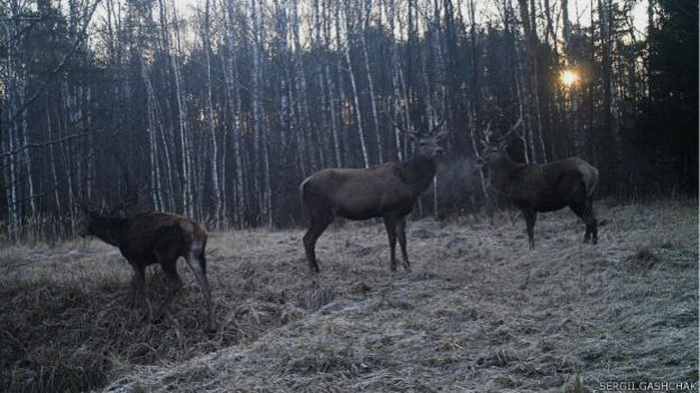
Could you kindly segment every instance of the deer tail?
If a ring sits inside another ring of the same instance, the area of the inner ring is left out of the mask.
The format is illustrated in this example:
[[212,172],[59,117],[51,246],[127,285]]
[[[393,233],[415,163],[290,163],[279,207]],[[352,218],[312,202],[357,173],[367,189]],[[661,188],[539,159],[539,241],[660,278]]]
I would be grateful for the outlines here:
[[582,176],[582,180],[583,184],[586,194],[586,198],[590,200],[598,184],[598,170],[594,167],[589,165],[581,170]]

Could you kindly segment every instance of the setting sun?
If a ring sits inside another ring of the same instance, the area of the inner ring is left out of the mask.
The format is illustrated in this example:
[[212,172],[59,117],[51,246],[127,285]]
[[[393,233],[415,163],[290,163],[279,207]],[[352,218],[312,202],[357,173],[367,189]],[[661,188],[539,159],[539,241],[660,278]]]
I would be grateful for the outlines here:
[[561,82],[566,86],[572,86],[577,83],[580,79],[579,75],[575,72],[571,70],[566,70],[561,72],[560,78]]

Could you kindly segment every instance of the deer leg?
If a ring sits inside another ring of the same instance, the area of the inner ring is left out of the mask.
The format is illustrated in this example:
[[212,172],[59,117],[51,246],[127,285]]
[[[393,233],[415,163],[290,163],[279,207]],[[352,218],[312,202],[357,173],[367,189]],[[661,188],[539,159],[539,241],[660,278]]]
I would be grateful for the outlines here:
[[411,268],[407,253],[406,246],[406,232],[405,234],[406,222],[405,217],[398,218],[397,227],[397,231],[398,239],[401,249],[404,264],[404,268],[407,272],[411,272]]
[[392,271],[397,271],[397,266],[395,253],[395,249],[397,237],[397,221],[395,217],[389,216],[384,216],[384,222],[388,237],[390,248],[390,267]]
[[303,241],[309,267],[312,273],[318,273],[320,270],[317,261],[315,251],[315,246],[318,239],[332,221],[333,217],[330,215],[323,215],[321,216],[312,216],[310,228],[307,231],[303,238]]
[[593,210],[591,201],[588,201],[584,204],[571,204],[570,209],[579,217],[584,221],[586,228],[584,239],[584,243],[590,243],[592,238],[593,244],[597,244],[597,220]]
[[584,239],[584,243],[588,243],[591,239],[592,235],[592,244],[597,244],[598,238],[597,220],[593,208],[592,204],[592,200],[588,199],[586,202],[586,204],[583,217],[582,217],[586,225],[586,233]]
[[156,320],[160,319],[164,314],[177,292],[182,286],[183,284],[177,272],[177,257],[172,258],[162,259],[159,258],[161,266],[165,274],[167,282],[167,290],[164,301],[156,315]]
[[536,220],[536,210],[528,208],[522,210],[526,221],[527,232],[530,246],[530,250],[535,248],[534,235],[534,227]]
[[213,308],[210,289],[206,273],[206,261],[203,249],[196,251],[194,249],[186,260],[188,265],[198,282],[204,298],[207,311],[207,331],[216,331],[213,313]]
[[152,309],[148,296],[145,275],[145,271],[143,266],[136,262],[129,262],[134,270],[134,275],[132,279],[132,304],[135,304],[138,298],[142,299],[146,312],[147,316],[147,320],[150,322],[153,316]]
[[141,288],[142,282],[144,282],[146,278],[141,278],[136,271],[132,277],[128,294],[126,298],[129,306],[133,308],[137,305],[137,300],[142,296],[141,292]]

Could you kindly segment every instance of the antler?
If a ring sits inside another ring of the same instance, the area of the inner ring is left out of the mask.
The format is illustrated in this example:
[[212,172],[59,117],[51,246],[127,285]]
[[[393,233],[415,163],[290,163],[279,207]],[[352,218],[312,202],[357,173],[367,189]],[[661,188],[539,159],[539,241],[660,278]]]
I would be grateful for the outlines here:
[[407,129],[403,127],[394,121],[394,120],[390,115],[385,112],[384,113],[384,114],[390,122],[395,127],[400,131],[408,135],[416,137],[420,136],[420,133],[412,130]]
[[510,136],[511,134],[515,132],[515,131],[522,123],[522,116],[520,116],[517,121],[511,128],[510,130],[500,137],[498,138],[497,143],[500,144],[507,140]]
[[435,135],[437,130],[445,123],[446,119],[444,116],[437,124],[432,127],[428,134],[429,135]]
[[109,212],[108,214],[112,216],[122,216],[126,214],[128,209],[130,209],[135,206],[139,203],[140,196],[140,192],[138,190],[136,194],[137,195],[133,195],[126,199],[123,199],[116,204]]
[[489,146],[490,144],[490,138],[492,134],[491,127],[492,122],[490,119],[487,124],[486,129],[483,134],[484,134],[484,136],[481,140],[482,147],[485,148]]

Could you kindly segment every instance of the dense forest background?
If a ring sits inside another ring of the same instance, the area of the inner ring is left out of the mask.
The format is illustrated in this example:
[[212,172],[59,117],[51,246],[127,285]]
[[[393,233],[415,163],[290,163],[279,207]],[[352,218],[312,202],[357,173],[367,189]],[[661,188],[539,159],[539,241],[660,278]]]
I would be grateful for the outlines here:
[[[543,163],[576,154],[597,166],[602,176],[598,196],[698,195],[698,0],[593,0],[589,2],[565,0],[441,0],[201,0],[196,6],[176,7],[173,0],[5,0],[0,3],[0,136],[2,143],[0,210],[3,238],[18,238],[28,231],[65,231],[80,202],[113,210],[128,205],[177,212],[205,222],[209,228],[287,226],[302,220],[297,184],[313,172],[326,167],[367,167],[410,157],[411,145],[397,126],[422,130],[445,117],[450,134],[434,186],[420,200],[418,213],[441,216],[478,210],[491,202],[482,171],[474,165],[488,129],[493,138],[513,130],[509,151],[516,160]],[[631,11],[640,4],[647,9],[645,24],[635,20]],[[567,69],[575,76],[567,80],[560,78]]]

